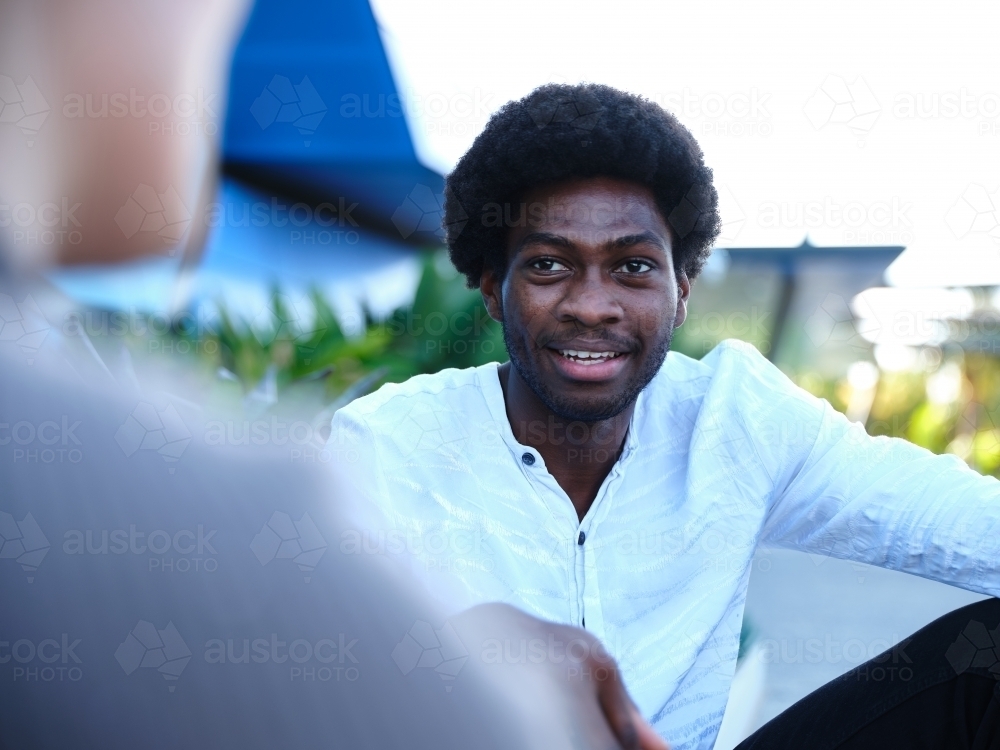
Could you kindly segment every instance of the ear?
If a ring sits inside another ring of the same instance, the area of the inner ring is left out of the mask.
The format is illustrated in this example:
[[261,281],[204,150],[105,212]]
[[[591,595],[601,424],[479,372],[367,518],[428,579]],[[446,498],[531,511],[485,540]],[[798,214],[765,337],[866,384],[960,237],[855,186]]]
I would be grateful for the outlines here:
[[498,322],[502,322],[503,318],[502,297],[502,283],[493,271],[485,267],[480,278],[480,288],[484,304],[491,318]]
[[677,274],[678,296],[674,325],[674,328],[678,328],[685,322],[687,314],[687,305],[691,291],[691,283],[685,271],[681,271]]

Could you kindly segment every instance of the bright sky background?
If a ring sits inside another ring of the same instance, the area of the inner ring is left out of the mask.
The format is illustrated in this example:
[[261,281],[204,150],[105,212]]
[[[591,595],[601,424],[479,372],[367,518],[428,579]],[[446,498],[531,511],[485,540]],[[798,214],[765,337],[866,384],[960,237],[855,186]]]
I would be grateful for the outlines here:
[[447,173],[500,105],[546,82],[602,82],[642,94],[666,105],[695,133],[717,178],[726,226],[721,246],[795,246],[806,237],[820,245],[903,244],[909,249],[888,271],[891,283],[909,286],[1000,285],[1000,64],[997,59],[1000,3],[873,3],[869,1],[740,3],[736,2],[555,2],[543,0],[434,0],[372,0],[422,161]]

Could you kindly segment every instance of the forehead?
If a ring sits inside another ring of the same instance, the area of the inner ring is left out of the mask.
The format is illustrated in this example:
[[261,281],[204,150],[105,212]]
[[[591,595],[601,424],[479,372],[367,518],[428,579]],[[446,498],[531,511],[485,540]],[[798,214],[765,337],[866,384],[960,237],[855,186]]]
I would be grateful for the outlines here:
[[517,236],[536,231],[612,232],[652,231],[666,239],[669,232],[651,190],[640,184],[608,177],[596,177],[569,181],[537,187],[527,192],[522,199],[521,211],[526,211],[527,219],[524,227],[515,227],[512,235]]

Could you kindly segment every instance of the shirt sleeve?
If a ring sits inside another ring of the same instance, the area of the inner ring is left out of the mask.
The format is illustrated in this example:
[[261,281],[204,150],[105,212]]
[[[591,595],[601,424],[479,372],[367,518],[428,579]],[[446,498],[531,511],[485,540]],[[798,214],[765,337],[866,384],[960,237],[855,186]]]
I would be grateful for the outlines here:
[[990,595],[1000,595],[1000,481],[979,474],[954,455],[936,455],[901,438],[869,436],[861,425],[852,422],[823,401],[798,388],[768,363],[773,372],[763,379],[776,391],[766,395],[773,405],[771,420],[800,422],[798,429],[753,430],[754,448],[772,462],[773,491],[759,541],[763,545],[823,554],[914,574]]

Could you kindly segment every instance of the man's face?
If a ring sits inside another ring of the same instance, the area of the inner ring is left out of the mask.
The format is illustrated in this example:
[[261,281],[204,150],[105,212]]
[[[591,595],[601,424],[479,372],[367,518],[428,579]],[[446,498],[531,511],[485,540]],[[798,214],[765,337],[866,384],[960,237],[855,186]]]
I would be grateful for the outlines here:
[[510,206],[509,216],[516,220],[520,208],[524,226],[509,226],[507,241],[508,270],[501,284],[489,270],[483,273],[481,287],[490,316],[502,323],[510,360],[519,375],[554,414],[568,420],[594,422],[612,417],[624,410],[656,374],[668,352],[674,328],[684,322],[690,284],[685,274],[674,272],[671,235],[650,191],[639,184],[604,177],[576,180],[534,189],[521,199],[521,206]]

